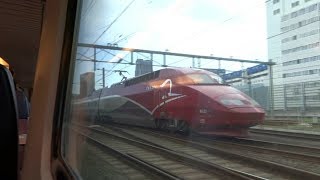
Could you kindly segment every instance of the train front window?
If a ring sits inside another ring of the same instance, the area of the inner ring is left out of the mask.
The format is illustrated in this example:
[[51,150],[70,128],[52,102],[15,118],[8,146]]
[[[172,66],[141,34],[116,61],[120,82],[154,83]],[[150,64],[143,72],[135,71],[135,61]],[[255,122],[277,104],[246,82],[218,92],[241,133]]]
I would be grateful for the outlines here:
[[193,84],[200,85],[207,85],[220,84],[220,83],[216,76],[212,75],[200,74],[191,74],[186,76],[188,77],[186,78],[190,78],[192,80]]
[[220,77],[216,75],[210,74],[209,76],[213,79],[215,80],[213,81],[216,81],[221,84],[223,83],[223,79]]
[[[320,1],[300,1],[299,6],[291,7],[290,1],[259,1],[255,0],[239,1],[204,0],[87,0],[79,0],[76,25],[69,80],[69,88],[64,117],[63,154],[73,171],[85,179],[320,179],[319,143],[313,138],[306,139],[301,138],[320,130],[320,101],[319,56],[314,49],[319,47],[319,32],[318,13]],[[304,146],[313,147],[305,153]],[[287,136],[282,135],[289,132],[295,133]],[[292,138],[299,133],[300,138]],[[301,64],[303,69],[296,68]]]

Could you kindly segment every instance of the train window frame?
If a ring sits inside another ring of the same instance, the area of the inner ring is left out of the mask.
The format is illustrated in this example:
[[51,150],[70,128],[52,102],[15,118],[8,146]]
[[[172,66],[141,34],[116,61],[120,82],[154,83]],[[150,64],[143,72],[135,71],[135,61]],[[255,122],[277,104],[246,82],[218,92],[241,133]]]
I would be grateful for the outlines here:
[[61,56],[60,69],[58,77],[58,82],[56,96],[53,121],[52,126],[51,153],[51,166],[50,170],[53,175],[55,179],[81,179],[79,174],[75,173],[67,162],[64,157],[63,146],[65,131],[63,129],[63,125],[65,122],[65,113],[67,113],[66,108],[68,108],[67,102],[70,102],[70,96],[71,92],[70,88],[68,84],[70,81],[70,73],[73,73],[73,68],[72,64],[74,59],[72,54],[77,37],[79,28],[80,21],[79,14],[83,0],[67,0],[67,8],[66,15],[62,48]]
[[[56,96],[54,119],[52,131],[52,144],[51,148],[52,158],[52,164],[51,170],[56,172],[53,172],[57,179],[68,179],[74,177],[81,176],[74,172],[65,159],[63,143],[68,142],[65,138],[68,137],[68,131],[64,131],[64,124],[69,121],[65,118],[68,116],[71,99],[71,84],[73,75],[69,75],[74,72],[74,60],[73,56],[75,56],[74,52],[75,44],[77,37],[79,29],[80,23],[80,13],[81,4],[84,0],[68,0],[67,14],[63,45],[61,59],[59,76],[57,89],[58,89]],[[123,81],[119,83],[114,84],[110,87],[112,87],[131,85],[149,80],[154,79],[159,77],[160,71],[155,71],[155,72],[148,74],[143,75],[136,78],[131,79]],[[208,76],[209,79],[213,77]],[[89,102],[86,103],[90,106]],[[77,7],[76,9],[73,7]],[[131,82],[132,84],[128,83]]]

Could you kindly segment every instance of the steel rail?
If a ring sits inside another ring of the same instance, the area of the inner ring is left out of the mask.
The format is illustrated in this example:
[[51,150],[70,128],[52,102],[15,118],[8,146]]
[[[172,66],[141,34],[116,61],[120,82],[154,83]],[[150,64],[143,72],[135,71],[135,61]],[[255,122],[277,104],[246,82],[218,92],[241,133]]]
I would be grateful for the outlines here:
[[104,150],[106,150],[118,156],[122,159],[126,161],[128,161],[137,165],[141,167],[142,170],[150,174],[151,171],[153,174],[158,176],[162,178],[173,180],[178,180],[182,179],[161,168],[157,167],[138,158],[130,154],[126,154],[119,151],[106,145],[102,142],[91,137],[77,130],[73,129],[72,130],[84,137],[86,137],[86,140],[95,145],[98,146]]
[[[265,151],[282,154],[282,155],[286,156],[290,156],[298,159],[311,161],[318,162],[320,163],[320,148],[304,146],[300,146],[294,145],[275,142],[264,141],[252,139],[242,138],[238,138],[226,140],[222,140],[209,138],[207,137],[199,136],[197,140],[201,140],[208,141],[214,143],[218,143],[226,145],[234,146],[238,146],[250,149],[250,150],[257,151],[255,150]],[[257,145],[263,145],[268,147],[262,147]],[[276,147],[280,147],[280,149],[273,149]],[[302,151],[306,153],[301,153]],[[269,147],[274,147],[272,148]]]
[[126,142],[135,146],[138,146],[142,148],[146,148],[152,151],[170,158],[193,167],[197,169],[200,169],[206,172],[210,172],[211,174],[212,170],[216,170],[215,174],[219,173],[219,174],[223,175],[227,174],[233,178],[238,179],[246,179],[265,180],[267,179],[257,176],[253,175],[243,172],[220,166],[220,165],[216,164],[206,161],[190,156],[176,152],[169,149],[158,146],[153,145],[146,142],[135,140],[134,139],[123,136],[116,135],[112,133],[110,133],[106,131],[91,127],[86,127],[82,126],[82,128],[86,128],[91,130],[91,132],[99,133],[100,134],[110,136]]
[[[140,138],[129,133],[125,132],[122,130],[118,128],[117,129],[116,127],[117,131],[121,131],[121,133],[125,134],[131,138],[136,140],[139,141],[146,143],[148,143],[161,148],[170,150],[171,151],[173,150],[168,149],[168,148],[152,142],[144,139],[142,138]],[[261,177],[251,174],[231,168],[220,166],[224,168],[240,174],[249,178],[259,180],[263,180],[263,179],[265,180],[265,178]],[[219,166],[221,165],[215,164],[218,166]],[[111,128],[113,128],[112,126]],[[194,158],[196,158],[195,156]]]
[[294,149],[292,148],[299,150],[299,149],[305,152],[315,152],[320,153],[320,148],[307,146],[297,145],[281,143],[282,142],[274,142],[262,140],[246,138],[239,138],[232,140],[234,141],[242,143],[247,143],[256,145],[260,145],[276,147],[280,147],[289,148]]
[[[320,156],[314,155],[306,154],[285,150],[271,149],[273,148],[260,147],[252,145],[247,145],[239,143],[229,142],[225,142],[218,140],[211,140],[213,139],[209,140],[215,143],[218,143],[230,146],[237,146],[249,149],[253,151],[257,151],[255,150],[261,151],[265,151],[273,153],[281,154],[281,155],[289,157],[293,157],[297,159],[312,161],[320,163]],[[319,151],[320,153],[320,148]],[[292,147],[294,147],[293,145]]]
[[[296,177],[312,179],[320,179],[320,174],[315,174],[317,173],[310,172],[292,167],[265,160],[260,158],[255,158],[242,155],[238,153],[224,151],[219,148],[217,148],[200,143],[175,137],[170,136],[154,132],[148,131],[148,133],[165,137],[166,139],[170,139],[175,141],[179,141],[187,144],[210,153],[216,154],[220,154],[223,156],[227,156],[232,158],[243,159],[247,161],[251,162],[254,164],[259,164],[259,165],[280,170],[287,173],[290,173],[296,176]],[[132,134],[128,133],[128,135],[133,136]],[[148,130],[144,130],[145,133]],[[127,132],[122,131],[122,132],[126,133]]]
[[259,129],[250,129],[249,132],[254,133],[260,134],[264,134],[278,136],[288,137],[293,138],[297,138],[311,140],[319,141],[320,139],[320,135],[313,134],[307,133],[289,132],[283,132],[275,130]]

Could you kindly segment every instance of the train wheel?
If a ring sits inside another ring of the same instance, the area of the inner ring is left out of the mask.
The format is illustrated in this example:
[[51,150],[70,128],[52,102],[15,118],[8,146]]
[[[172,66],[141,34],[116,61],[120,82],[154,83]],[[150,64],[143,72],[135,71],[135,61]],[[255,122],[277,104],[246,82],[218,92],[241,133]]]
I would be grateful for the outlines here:
[[159,122],[159,127],[161,128],[158,128],[164,131],[168,131],[168,126],[169,128],[168,122],[169,124],[168,120],[162,119],[160,119]]
[[159,119],[155,119],[155,127],[158,129],[160,129],[160,120]]
[[100,119],[98,115],[95,115],[94,122],[94,124],[100,124]]
[[177,130],[178,128],[178,132],[180,132],[180,133],[188,135],[190,132],[190,128],[189,124],[185,121],[181,120],[179,120]]

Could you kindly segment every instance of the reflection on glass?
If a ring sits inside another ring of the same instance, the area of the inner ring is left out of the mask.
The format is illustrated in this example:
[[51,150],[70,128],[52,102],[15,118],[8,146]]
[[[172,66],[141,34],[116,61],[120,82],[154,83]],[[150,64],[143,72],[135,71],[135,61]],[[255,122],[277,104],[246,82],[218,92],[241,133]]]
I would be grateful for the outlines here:
[[[117,1],[104,0],[100,1],[83,1],[80,8],[77,40],[74,46],[73,65],[69,86],[72,93],[67,111],[71,112],[65,116],[64,147],[65,158],[75,172],[85,179],[169,179],[175,177],[186,179],[227,179],[238,179],[245,175],[274,179],[314,178],[314,174],[294,173],[275,166],[279,164],[314,173],[319,175],[319,166],[298,160],[289,155],[284,158],[283,153],[277,154],[282,148],[281,143],[310,146],[320,146],[311,140],[286,139],[270,130],[288,130],[319,131],[319,122],[318,79],[314,78],[307,82],[290,78],[317,75],[316,65],[318,54],[307,57],[294,56],[291,54],[312,49],[320,42],[311,42],[297,45],[291,44],[302,38],[310,37],[320,32],[313,29],[312,33],[300,32],[296,35],[281,31],[282,27],[296,28],[290,25],[299,23],[290,15],[291,11],[301,12],[297,9],[273,11],[284,2],[260,1],[233,2],[210,0],[190,1],[175,1],[125,0]],[[314,68],[300,70],[295,66],[311,58]],[[315,7],[316,0],[299,4],[296,8]],[[258,140],[271,141],[264,144],[255,144]],[[260,146],[267,146],[269,150],[262,151]],[[275,119],[286,116],[285,121]],[[302,12],[299,17],[306,16]],[[315,167],[309,170],[305,167]],[[273,161],[272,165],[266,161]],[[267,133],[261,131],[268,129]]]

